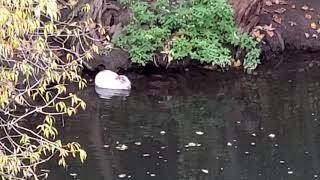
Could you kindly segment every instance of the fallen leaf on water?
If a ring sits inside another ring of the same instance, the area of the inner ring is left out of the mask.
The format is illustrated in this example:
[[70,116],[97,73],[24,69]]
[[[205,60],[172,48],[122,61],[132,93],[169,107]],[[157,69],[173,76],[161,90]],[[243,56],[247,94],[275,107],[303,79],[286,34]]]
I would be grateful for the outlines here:
[[134,142],[135,145],[140,146],[143,144],[140,142]]
[[74,178],[78,177],[77,176],[77,173],[70,173],[69,175]]
[[318,28],[317,31],[317,33],[320,33],[320,28]]
[[294,3],[291,7],[293,9],[297,8],[296,7]]
[[196,131],[196,134],[199,135],[203,135],[205,133],[201,131]]
[[269,138],[274,139],[276,135],[272,133],[268,135]]
[[272,6],[272,2],[269,0],[268,0],[265,2],[266,6]]
[[124,144],[120,144],[115,148],[122,151],[124,151],[128,149],[128,148],[129,147]]
[[305,5],[301,7],[301,9],[306,11],[309,10],[309,7]]
[[185,147],[196,147],[197,146],[201,144],[197,144],[193,142],[189,142],[186,146],[185,144]]
[[305,14],[305,18],[308,19],[312,19],[312,16],[309,14]]
[[310,36],[310,34],[309,33],[305,33],[305,37],[308,39]]
[[119,174],[118,177],[120,178],[124,178],[128,175],[124,174]]
[[202,172],[206,174],[208,174],[210,172],[206,169],[201,169]]
[[273,21],[279,24],[283,23],[282,22],[281,16],[280,18],[278,15],[274,14],[272,18]]
[[316,23],[312,22],[310,25],[311,28],[316,30],[317,28],[317,27]]
[[274,3],[278,5],[279,3],[280,5],[280,1],[278,0],[274,0]]

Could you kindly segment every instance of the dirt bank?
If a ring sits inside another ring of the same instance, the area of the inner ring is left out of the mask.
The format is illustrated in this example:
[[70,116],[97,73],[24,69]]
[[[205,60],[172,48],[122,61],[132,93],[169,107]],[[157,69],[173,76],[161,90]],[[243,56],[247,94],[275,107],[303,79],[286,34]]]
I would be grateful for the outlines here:
[[267,34],[263,39],[262,44],[263,54],[267,56],[293,50],[299,51],[310,52],[320,51],[320,27],[319,23],[320,17],[320,0],[303,0],[305,1],[297,0],[267,0],[265,2],[264,11],[260,17],[258,25],[262,26],[268,26],[274,28],[273,33],[273,37]]

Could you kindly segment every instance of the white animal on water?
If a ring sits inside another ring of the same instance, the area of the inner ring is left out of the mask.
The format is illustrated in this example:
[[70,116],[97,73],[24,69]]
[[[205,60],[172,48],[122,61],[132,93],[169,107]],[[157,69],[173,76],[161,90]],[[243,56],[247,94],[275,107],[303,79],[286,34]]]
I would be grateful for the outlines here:
[[109,89],[128,90],[132,89],[131,88],[131,83],[129,79],[124,75],[119,75],[116,73],[112,71],[108,70],[102,70],[104,71],[100,71],[95,77],[95,85],[100,88]]

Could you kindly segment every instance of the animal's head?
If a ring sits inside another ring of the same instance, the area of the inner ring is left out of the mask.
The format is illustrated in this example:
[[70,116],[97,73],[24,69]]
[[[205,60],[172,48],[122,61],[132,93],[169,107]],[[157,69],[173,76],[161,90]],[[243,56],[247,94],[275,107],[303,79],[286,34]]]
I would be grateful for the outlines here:
[[130,81],[126,76],[122,75],[118,75],[116,78],[116,80],[120,82],[126,89],[131,89],[131,82]]

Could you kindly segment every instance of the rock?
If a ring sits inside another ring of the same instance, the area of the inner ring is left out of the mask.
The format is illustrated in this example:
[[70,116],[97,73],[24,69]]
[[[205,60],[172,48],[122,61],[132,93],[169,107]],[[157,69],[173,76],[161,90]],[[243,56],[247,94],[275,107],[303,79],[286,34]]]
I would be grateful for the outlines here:
[[105,69],[107,69],[116,72],[121,68],[126,70],[127,69],[131,66],[131,62],[129,58],[129,54],[126,52],[122,50],[118,49],[113,49],[112,51],[105,55],[101,55],[97,56],[92,60],[91,59],[88,63],[89,67],[86,67],[91,70],[98,69],[99,65],[103,65]]

